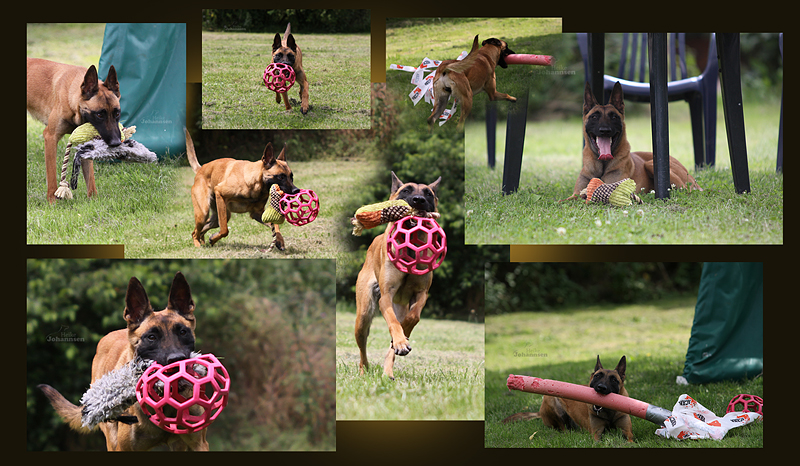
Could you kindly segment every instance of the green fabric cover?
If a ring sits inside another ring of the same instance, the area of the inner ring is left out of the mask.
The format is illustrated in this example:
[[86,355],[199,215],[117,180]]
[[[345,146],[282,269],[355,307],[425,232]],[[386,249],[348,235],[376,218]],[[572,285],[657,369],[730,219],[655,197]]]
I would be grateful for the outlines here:
[[755,377],[763,371],[763,263],[704,263],[693,325],[686,358],[683,376],[691,383],[704,383],[723,380],[738,380]]
[[101,79],[105,78],[111,65],[115,67],[120,84],[121,98],[121,122],[126,127],[135,125],[138,129],[132,137],[161,158],[168,151],[172,155],[185,152],[185,139],[183,131],[186,119],[186,24],[162,23],[132,23],[114,24],[110,23],[106,25],[98,73]]

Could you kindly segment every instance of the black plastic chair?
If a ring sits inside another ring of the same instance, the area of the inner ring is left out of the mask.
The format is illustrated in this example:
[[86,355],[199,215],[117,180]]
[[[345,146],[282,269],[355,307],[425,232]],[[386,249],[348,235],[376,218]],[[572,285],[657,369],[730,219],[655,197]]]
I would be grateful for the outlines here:
[[[671,33],[669,36],[668,61],[670,69],[670,80],[667,85],[668,101],[682,100],[689,102],[695,157],[696,167],[715,165],[715,156],[717,107],[717,82],[719,71],[717,56],[715,35],[711,34],[706,67],[699,76],[687,77],[685,54],[685,33]],[[649,73],[647,69],[647,33],[642,33],[623,34],[623,39],[618,76],[604,75],[604,103],[608,98],[615,83],[620,81],[626,101],[650,102],[650,87],[647,80]],[[586,33],[578,33],[577,37],[584,64],[586,80],[589,81],[588,58],[588,38]]]

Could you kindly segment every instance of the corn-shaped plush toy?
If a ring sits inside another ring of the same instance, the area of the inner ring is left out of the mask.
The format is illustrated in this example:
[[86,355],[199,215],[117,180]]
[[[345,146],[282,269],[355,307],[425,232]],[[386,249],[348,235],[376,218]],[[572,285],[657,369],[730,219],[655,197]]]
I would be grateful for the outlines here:
[[353,235],[360,236],[364,229],[370,229],[382,224],[398,220],[413,214],[414,211],[405,200],[391,200],[383,202],[363,206],[356,211],[355,216],[350,220],[353,227]]
[[279,210],[280,200],[284,193],[278,186],[276,183],[271,186],[269,200],[265,207],[264,213],[262,215],[262,220],[264,223],[281,224],[284,222],[285,218],[283,214]]
[[640,198],[634,194],[636,187],[635,180],[628,178],[614,183],[606,184],[598,178],[593,178],[581,193],[581,197],[585,199],[587,204],[590,202],[599,202],[612,205],[619,207],[630,205],[634,202],[641,204],[642,202]]

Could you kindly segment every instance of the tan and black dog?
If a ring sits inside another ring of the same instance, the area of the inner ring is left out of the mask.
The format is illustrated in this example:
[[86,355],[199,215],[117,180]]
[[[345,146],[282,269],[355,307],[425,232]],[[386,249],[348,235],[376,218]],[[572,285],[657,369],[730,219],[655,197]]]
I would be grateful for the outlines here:
[[[518,413],[507,418],[503,422],[541,418],[545,425],[562,431],[581,428],[590,431],[594,440],[599,441],[602,433],[607,429],[616,428],[621,430],[629,442],[633,442],[632,426],[630,416],[627,414],[583,402],[545,395],[539,412]],[[614,370],[604,369],[598,354],[595,368],[590,378],[589,386],[602,396],[612,393],[629,396],[624,386],[626,366],[626,356],[622,357]]]
[[[88,68],[58,63],[43,59],[27,58],[27,110],[34,117],[46,125],[44,130],[47,197],[51,203],[56,201],[55,193],[58,187],[58,175],[57,144],[64,135],[70,133],[79,126],[88,122],[94,126],[107,145],[111,147],[121,145],[121,133],[119,128],[120,110],[120,92],[115,67],[111,66],[105,81],[100,81],[94,64]],[[89,198],[97,194],[92,159],[81,159],[81,166]]]
[[[293,68],[295,75],[295,82],[299,87],[299,93],[301,101],[301,111],[304,116],[309,110],[309,84],[302,63],[302,53],[300,48],[291,32],[291,24],[288,23],[282,40],[280,34],[276,33],[272,47],[272,55],[273,63],[281,63],[289,65]],[[276,92],[276,102],[280,104],[282,95],[286,110],[291,110],[291,106],[287,92],[279,93]]]
[[[358,275],[356,286],[357,316],[355,326],[355,338],[360,350],[359,370],[362,375],[368,366],[367,351],[367,341],[371,324],[376,308],[379,308],[389,328],[391,343],[384,362],[384,375],[394,379],[393,366],[396,355],[405,356],[412,350],[408,340],[411,332],[420,319],[421,312],[426,302],[432,281],[432,271],[421,275],[407,274],[397,269],[387,257],[385,233],[375,238],[368,249],[365,261]],[[404,200],[414,209],[421,213],[437,213],[438,198],[436,192],[442,177],[430,184],[404,183],[392,172],[391,200]]]
[[[195,220],[195,228],[192,235],[195,246],[199,247],[205,243],[204,236],[209,229],[220,227],[219,231],[210,237],[209,242],[211,246],[229,234],[228,223],[232,213],[249,213],[251,218],[263,224],[262,216],[269,198],[271,186],[275,184],[285,193],[294,194],[300,190],[293,184],[293,174],[286,161],[285,146],[276,158],[271,143],[267,143],[261,160],[253,162],[226,158],[217,159],[201,166],[197,160],[190,133],[185,128],[187,155],[189,162],[196,175],[191,191]],[[285,250],[284,241],[278,225],[270,223],[273,235],[273,240],[269,250],[274,246],[281,250]]]
[[[595,98],[588,83],[585,88],[583,115],[584,146],[582,156],[582,168],[578,176],[573,193],[568,199],[580,198],[580,192],[586,187],[592,178],[600,178],[605,184],[613,183],[630,177],[636,182],[636,192],[649,192],[655,189],[654,178],[653,153],[649,152],[632,152],[626,136],[623,94],[621,84],[617,82],[612,91],[608,105],[600,105]],[[670,184],[675,187],[702,190],[686,168],[676,159],[669,156]]]
[[[135,276],[130,279],[125,299],[124,317],[128,328],[114,331],[103,337],[99,342],[92,366],[92,384],[110,371],[119,369],[137,357],[155,361],[162,365],[189,358],[195,346],[195,307],[189,286],[183,274],[178,272],[173,279],[166,309],[155,312],[142,284]],[[137,419],[132,424],[116,421],[101,422],[99,426],[106,438],[108,451],[127,451],[148,450],[165,443],[173,450],[208,450],[205,429],[195,433],[176,435],[163,430],[150,421],[141,409],[139,403],[135,403],[123,414]],[[90,431],[82,426],[82,407],[73,405],[51,386],[42,384],[40,388],[58,413],[73,429],[84,432]]]
[[464,123],[471,110],[474,95],[482,91],[486,92],[490,101],[499,100],[507,100],[516,103],[516,98],[504,93],[496,92],[496,76],[495,71],[496,65],[506,69],[505,57],[514,53],[503,40],[492,38],[485,40],[481,43],[482,47],[478,48],[478,35],[475,35],[471,52],[463,60],[445,60],[440,63],[433,79],[434,107],[427,121],[431,128],[444,111],[451,94],[455,97],[462,107],[458,127],[463,128]]

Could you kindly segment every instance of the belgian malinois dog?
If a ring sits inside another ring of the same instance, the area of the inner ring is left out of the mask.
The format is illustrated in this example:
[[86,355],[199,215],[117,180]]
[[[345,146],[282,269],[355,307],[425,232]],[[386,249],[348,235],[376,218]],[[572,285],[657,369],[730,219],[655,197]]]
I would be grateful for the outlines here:
[[[58,187],[57,144],[64,135],[72,132],[79,126],[88,122],[92,124],[108,146],[112,147],[121,145],[121,133],[119,128],[120,110],[120,91],[115,68],[111,66],[105,81],[100,81],[94,64],[87,69],[83,67],[58,63],[42,59],[27,58],[27,110],[34,117],[46,125],[44,130],[47,195],[49,202],[56,202],[55,193]],[[97,194],[92,159],[81,159],[81,166],[89,198]]]
[[451,94],[455,97],[462,107],[458,127],[463,128],[464,123],[471,110],[474,95],[486,91],[490,101],[501,100],[516,102],[516,98],[496,90],[496,78],[495,67],[507,68],[505,57],[514,53],[503,40],[492,38],[483,41],[478,49],[478,34],[474,39],[471,53],[461,60],[445,60],[441,62],[437,70],[432,83],[435,103],[431,114],[426,121],[431,128],[444,111]]
[[[620,412],[578,401],[545,395],[539,412],[518,413],[506,418],[503,422],[541,418],[545,425],[562,431],[581,428],[590,431],[594,440],[599,441],[602,433],[607,429],[620,428],[629,442],[633,442],[632,426],[630,416]],[[602,396],[612,393],[629,396],[624,386],[626,366],[626,356],[622,357],[614,370],[604,369],[598,354],[595,368],[590,378],[589,386]]]
[[[301,111],[304,116],[309,110],[309,84],[302,65],[302,53],[300,48],[291,32],[291,24],[288,23],[282,40],[279,33],[276,33],[272,47],[272,55],[273,63],[283,63],[292,67],[295,74],[295,82],[299,87],[299,93],[301,100]],[[286,111],[292,109],[288,96],[287,92],[279,93],[276,92],[276,102],[280,104],[282,95]]]
[[[425,305],[432,280],[432,271],[421,275],[415,275],[402,272],[396,268],[388,258],[385,233],[375,238],[368,249],[364,264],[358,275],[356,286],[357,316],[355,326],[355,338],[360,350],[359,370],[362,375],[368,366],[367,351],[367,341],[371,324],[376,309],[378,307],[388,325],[391,336],[391,343],[384,362],[384,374],[394,380],[393,367],[396,355],[405,356],[412,350],[408,339],[413,329],[419,321],[422,309]],[[404,200],[413,208],[422,214],[437,212],[438,199],[436,193],[441,177],[431,184],[404,183],[392,172],[391,200]]]
[[[175,276],[170,290],[167,307],[160,311],[154,311],[143,286],[135,276],[130,279],[125,299],[124,319],[127,323],[127,329],[113,331],[100,340],[92,366],[92,384],[107,373],[122,367],[137,357],[164,365],[189,358],[195,346],[195,307],[189,286],[183,274],[178,272]],[[150,421],[142,411],[139,403],[135,403],[123,414],[136,419],[133,423],[115,421],[103,422],[98,425],[105,435],[108,451],[124,451],[147,450],[166,443],[172,450],[208,450],[205,429],[195,433],[178,435],[163,430]],[[89,432],[82,425],[82,407],[73,405],[51,386],[43,384],[39,386],[57,412],[75,430]]]
[[[612,91],[608,105],[600,105],[595,98],[588,83],[585,88],[583,115],[584,146],[582,156],[582,168],[578,176],[573,193],[568,199],[580,198],[580,192],[586,187],[592,178],[599,178],[605,183],[610,184],[630,177],[636,182],[636,193],[649,192],[655,189],[653,158],[652,152],[631,152],[626,136],[623,94],[621,84],[617,82]],[[674,187],[702,190],[686,168],[676,159],[669,156],[670,182]]]
[[[191,191],[196,225],[192,235],[195,246],[200,247],[205,243],[204,236],[209,229],[220,227],[219,231],[211,236],[209,242],[211,246],[229,234],[228,223],[232,213],[249,213],[251,218],[263,225],[262,216],[269,198],[271,186],[276,183],[284,193],[295,194],[300,191],[293,183],[293,174],[286,161],[285,146],[276,158],[271,143],[267,143],[261,160],[253,162],[224,158],[214,160],[202,166],[197,161],[193,143],[189,132],[185,129],[187,153],[188,160],[196,175]],[[269,223],[274,238],[269,248],[276,247],[281,251],[285,249],[285,244],[278,225]]]

